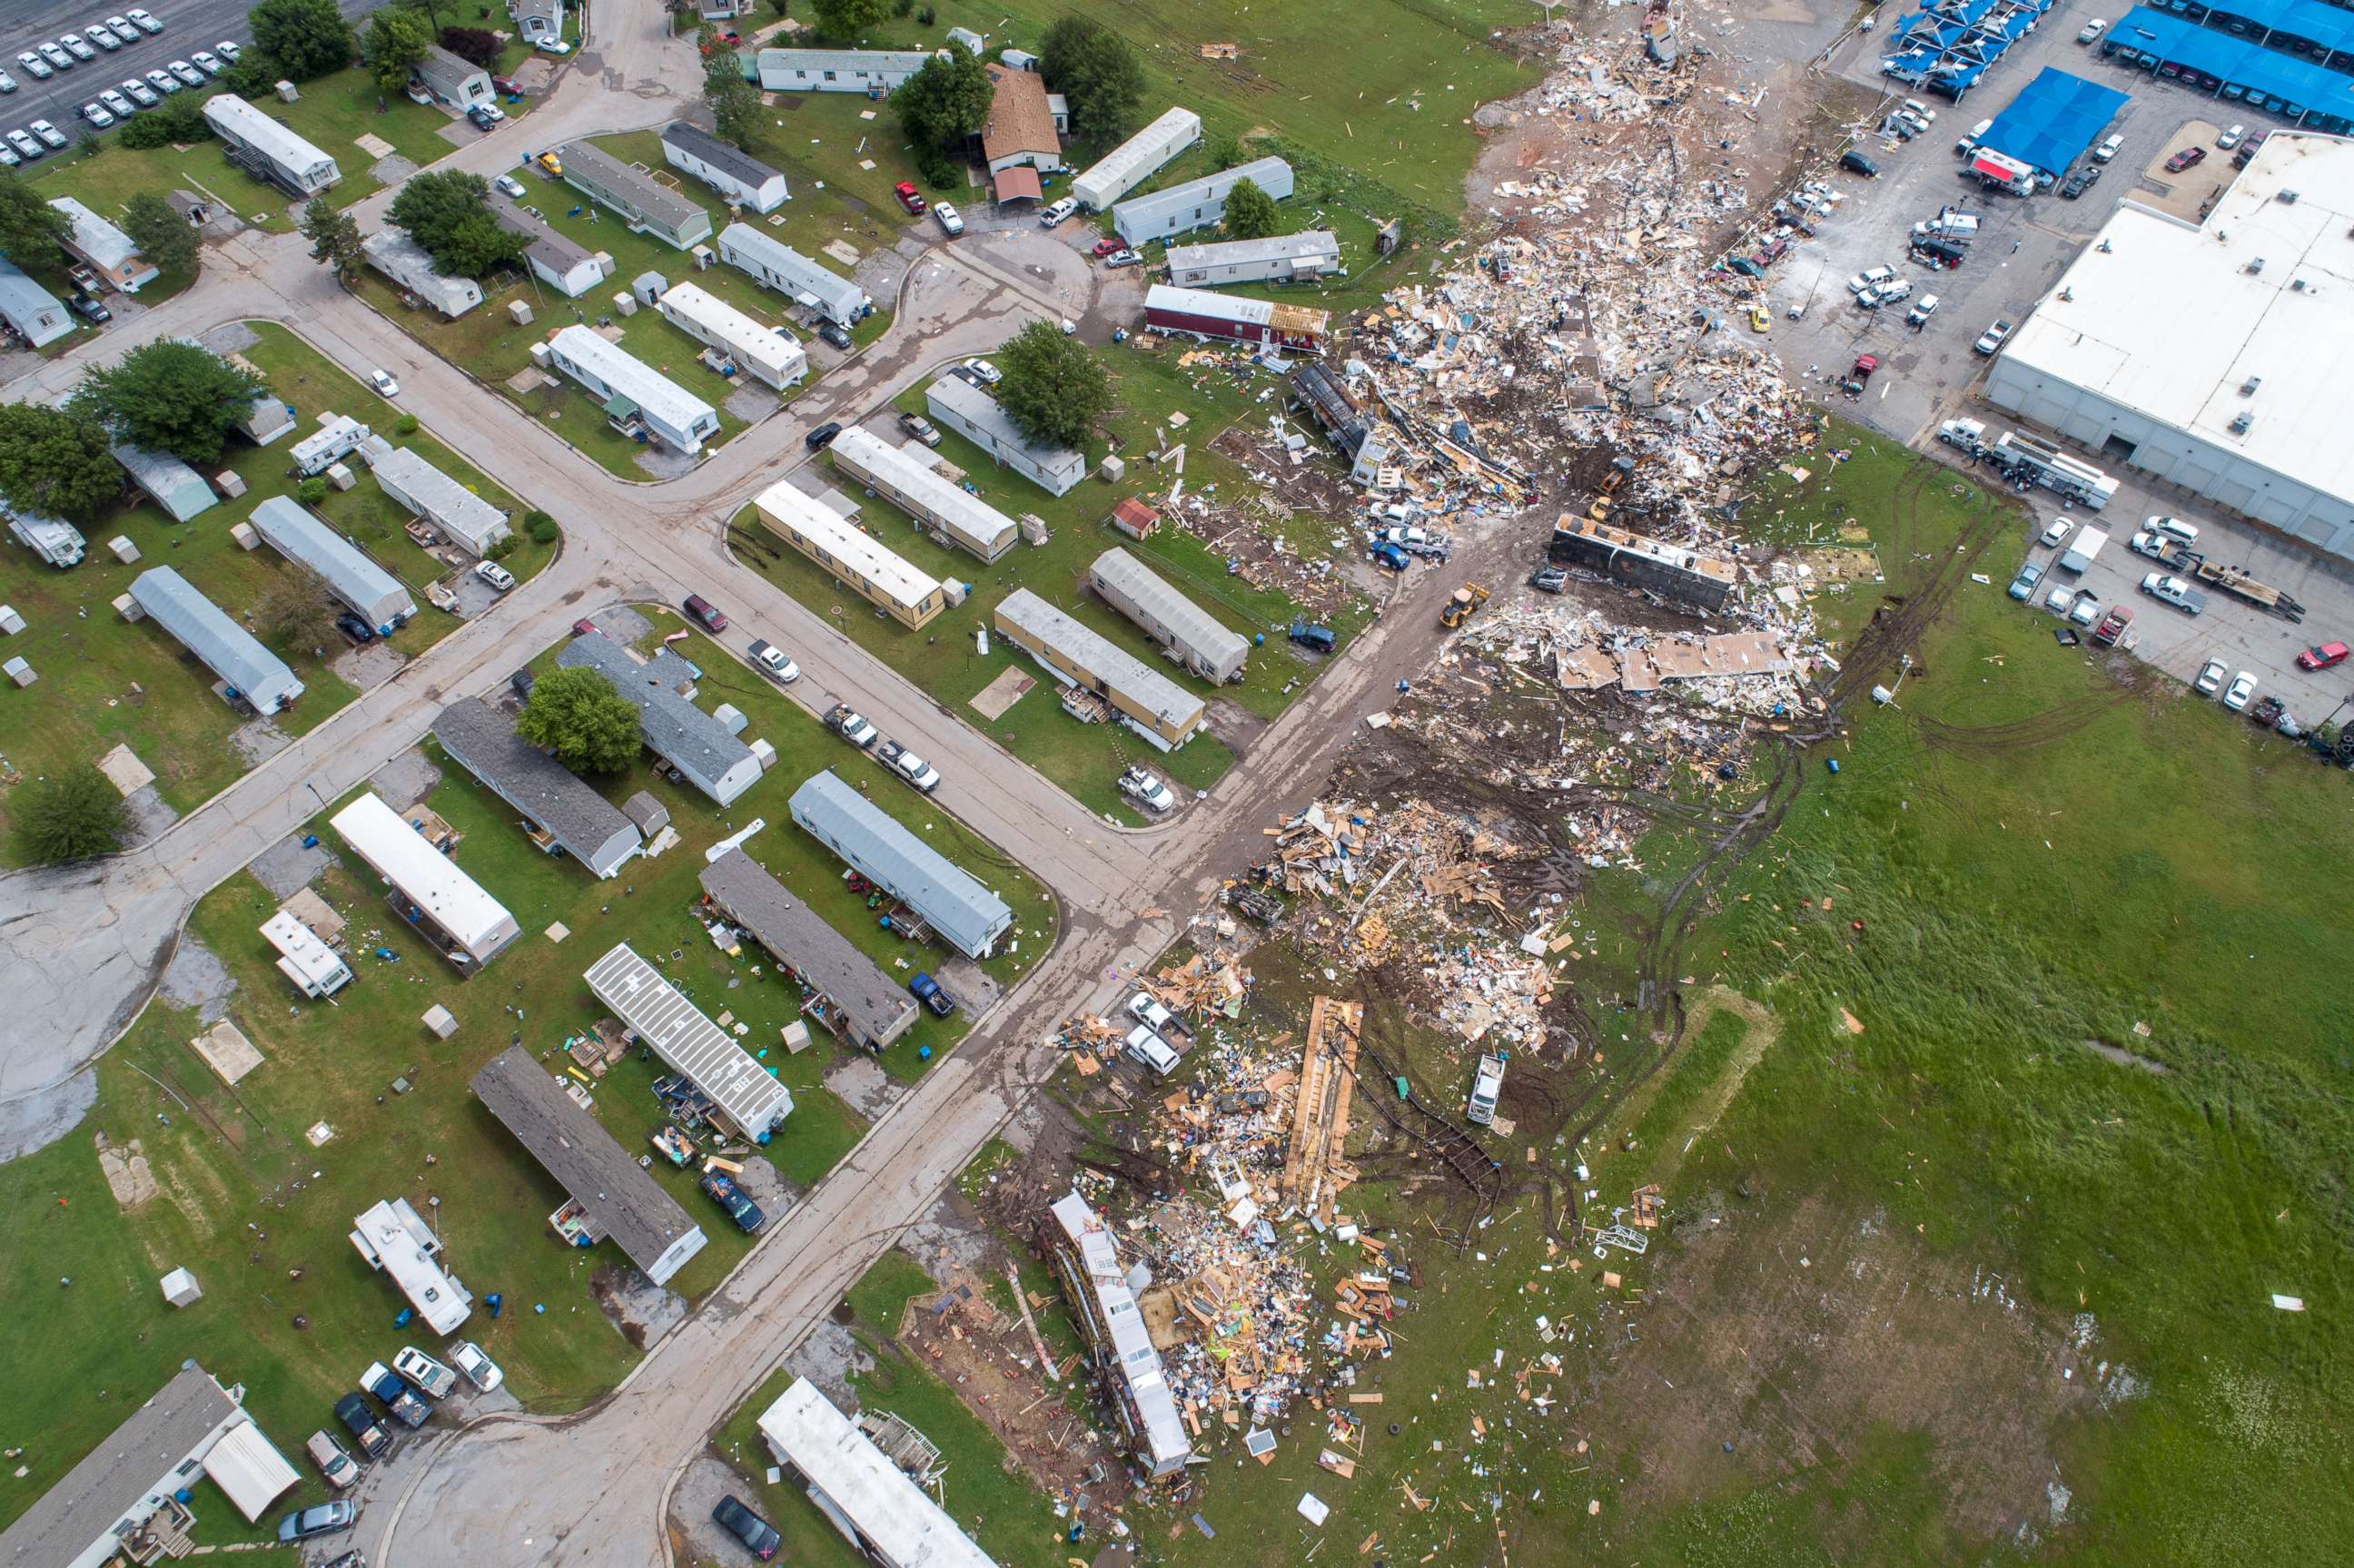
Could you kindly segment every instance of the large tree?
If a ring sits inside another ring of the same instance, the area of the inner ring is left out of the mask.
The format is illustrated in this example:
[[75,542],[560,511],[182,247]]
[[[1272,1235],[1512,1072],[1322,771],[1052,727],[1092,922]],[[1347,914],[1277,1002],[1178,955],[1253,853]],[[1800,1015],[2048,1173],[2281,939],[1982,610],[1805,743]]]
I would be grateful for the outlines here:
[[716,134],[722,140],[748,152],[761,118],[761,93],[744,74],[739,54],[721,39],[717,26],[705,23],[698,35],[705,65],[704,98],[714,117]]
[[340,277],[356,273],[364,262],[363,238],[356,219],[348,213],[331,208],[323,198],[313,197],[303,207],[300,232],[312,242],[311,258],[330,266]]
[[1229,238],[1246,239],[1265,238],[1276,233],[1281,220],[1274,198],[1250,178],[1239,178],[1227,193],[1223,208],[1224,230]]
[[403,92],[414,69],[435,41],[430,21],[419,11],[389,5],[375,12],[362,43],[363,57],[373,71],[379,91],[388,95]]
[[981,62],[960,43],[950,43],[892,93],[890,102],[927,178],[938,184],[954,175],[954,157],[965,140],[984,124],[995,90]]
[[881,24],[890,14],[890,0],[812,0],[810,9],[819,34],[839,40],[853,40],[866,29]]
[[1037,320],[1023,329],[994,355],[1003,378],[995,390],[1001,406],[1016,428],[1032,441],[1068,448],[1081,448],[1094,424],[1111,406],[1109,377],[1093,353],[1084,344],[1046,322]]
[[192,226],[160,193],[143,191],[133,195],[126,204],[122,227],[144,258],[152,264],[169,273],[195,268],[200,249],[200,237]]
[[330,74],[349,65],[355,52],[353,31],[334,0],[263,0],[248,14],[256,49],[273,59],[286,77],[299,82]]
[[454,26],[441,28],[438,39],[444,48],[482,69],[493,70],[499,62],[503,50],[497,35],[486,29]]
[[486,182],[478,175],[456,171],[415,174],[405,183],[388,209],[388,217],[432,256],[438,271],[477,279],[502,263],[520,259],[529,243],[527,238],[501,228],[488,207]]
[[125,474],[111,455],[105,431],[91,420],[43,404],[27,402],[0,405],[0,499],[16,511],[88,521],[122,494]]
[[294,562],[281,562],[281,567],[251,610],[255,625],[287,649],[301,650],[324,647],[337,637],[336,620],[342,606],[331,597],[325,582],[313,570]]
[[58,244],[71,234],[71,222],[64,213],[49,206],[43,196],[12,170],[0,170],[0,254],[25,264],[45,264],[56,260]]
[[550,752],[561,764],[576,771],[610,773],[625,770],[637,757],[642,745],[638,710],[602,673],[588,668],[565,668],[553,671],[536,680],[515,729],[524,739]]
[[175,455],[200,467],[215,463],[221,456],[228,432],[249,415],[253,399],[267,389],[260,378],[230,364],[199,344],[166,337],[135,347],[113,366],[90,370],[68,405],[69,409],[103,423],[118,440]]
[[1041,70],[1049,87],[1067,98],[1074,127],[1082,138],[1100,147],[1111,144],[1129,131],[1146,86],[1143,69],[1136,52],[1124,37],[1090,17],[1075,14],[1063,16],[1048,29],[1041,48]]
[[94,765],[81,761],[20,789],[9,802],[16,837],[26,858],[37,863],[70,863],[114,853],[132,831],[129,814],[120,792]]

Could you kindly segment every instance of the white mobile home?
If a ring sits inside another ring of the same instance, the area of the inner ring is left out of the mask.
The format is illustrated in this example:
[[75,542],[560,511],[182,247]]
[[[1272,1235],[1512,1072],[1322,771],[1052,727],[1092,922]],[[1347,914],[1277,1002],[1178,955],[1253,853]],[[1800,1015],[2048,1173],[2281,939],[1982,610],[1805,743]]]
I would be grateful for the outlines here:
[[965,1534],[938,1503],[863,1430],[831,1404],[822,1391],[805,1378],[799,1378],[758,1417],[758,1431],[772,1455],[806,1490],[813,1505],[861,1551],[885,1568],[995,1568],[996,1561]]
[[207,482],[190,465],[172,455],[126,444],[114,444],[110,450],[135,485],[166,511],[175,522],[186,523],[217,503],[217,497]]
[[805,379],[809,367],[805,350],[784,328],[769,326],[692,282],[679,282],[656,299],[656,311],[692,338],[725,354],[743,372],[780,391]]
[[763,1141],[792,1111],[791,1092],[727,1033],[698,1010],[649,963],[625,943],[613,947],[583,975],[591,991],[666,1065],[685,1076],[743,1136]]
[[605,153],[584,140],[562,145],[557,154],[563,180],[624,218],[632,228],[648,232],[684,251],[711,238],[713,225],[707,210],[699,203]]
[[505,514],[432,465],[411,448],[380,448],[373,441],[366,450],[373,473],[387,495],[429,522],[478,556],[512,532]]
[[940,612],[946,602],[944,585],[895,553],[825,503],[796,488],[790,480],[779,480],[754,500],[754,505],[773,533],[906,627],[922,628]]
[[155,567],[138,576],[128,590],[135,605],[218,676],[229,695],[240,698],[264,716],[282,711],[302,694],[303,684],[285,663],[170,567]]
[[726,723],[696,706],[692,698],[695,671],[688,662],[663,647],[643,661],[620,643],[594,632],[573,637],[557,654],[562,668],[588,667],[602,673],[640,711],[642,742],[720,806],[726,807],[758,781],[763,771],[759,758]]
[[333,158],[259,108],[233,93],[219,92],[206,101],[201,113],[217,136],[231,149],[234,160],[249,172],[299,196],[314,196],[340,182],[340,170]]
[[705,440],[718,434],[721,428],[716,409],[583,324],[563,328],[546,345],[549,361],[592,393],[618,429],[636,423],[664,444],[690,456],[701,453]]
[[757,65],[760,88],[768,91],[801,92],[812,91],[886,94],[921,70],[932,55],[923,50],[885,50],[768,48],[758,51]]
[[371,433],[369,427],[349,417],[329,412],[320,415],[320,429],[291,447],[289,456],[298,472],[308,478],[324,472],[326,469],[358,450]]
[[1173,680],[1023,588],[1008,595],[994,610],[991,623],[999,635],[1024,650],[1061,683],[1103,696],[1127,726],[1163,752],[1174,750],[1205,727],[1206,704]]
[[837,467],[907,512],[929,531],[986,562],[996,561],[1014,546],[1020,535],[1013,520],[943,477],[931,465],[928,456],[920,458],[854,424],[839,433],[830,450]]
[[113,223],[102,217],[70,196],[52,198],[48,205],[65,214],[72,224],[71,235],[63,242],[65,250],[97,270],[111,286],[125,293],[135,294],[143,285],[160,275],[158,269],[145,260],[127,234]]
[[414,617],[417,607],[406,586],[299,503],[286,496],[274,496],[259,503],[248,518],[255,532],[279,554],[317,574],[331,595],[380,632],[387,634]]
[[1201,140],[1201,121],[1197,113],[1180,106],[1169,110],[1073,180],[1069,193],[1089,210],[1102,211]]
[[419,1315],[437,1335],[448,1336],[470,1316],[472,1297],[461,1281],[440,1264],[443,1245],[405,1196],[376,1203],[355,1218],[355,1227],[347,1236],[371,1268],[389,1275]]
[[62,302],[5,258],[0,258],[0,317],[37,349],[69,334],[74,330],[73,321]]
[[1171,284],[1196,288],[1257,282],[1287,282],[1310,280],[1341,270],[1340,249],[1336,235],[1320,229],[1260,238],[1169,247],[1166,259]]
[[392,906],[401,917],[419,928],[461,968],[485,964],[520,934],[517,923],[506,908],[373,791],[358,798],[330,820],[339,836],[393,889]]
[[1294,174],[1289,164],[1280,157],[1268,156],[1181,185],[1119,203],[1112,210],[1115,230],[1133,247],[1222,222],[1225,198],[1236,184],[1248,178],[1273,199],[1285,200],[1294,193]]
[[721,232],[717,244],[719,259],[793,300],[802,308],[848,329],[873,308],[870,297],[853,281],[829,270],[748,225],[736,222]]
[[431,256],[405,232],[396,228],[387,228],[363,240],[362,252],[367,262],[400,288],[412,294],[448,319],[454,319],[481,304],[483,297],[480,285],[471,279],[443,275],[435,269]]
[[771,213],[790,198],[785,175],[689,122],[676,122],[663,128],[661,135],[665,159],[672,166],[703,182],[729,201],[761,214]]
[[1087,475],[1085,454],[1074,450],[1034,444],[1017,429],[1000,404],[988,392],[960,376],[943,376],[927,390],[927,406],[932,418],[981,448],[1001,466],[1019,473],[1057,497],[1076,487]]
[[495,97],[489,73],[438,44],[430,46],[414,69],[418,78],[436,98],[461,111],[479,103],[490,103]]
[[807,779],[788,801],[792,820],[879,887],[905,904],[950,946],[974,960],[988,958],[1013,924],[1013,910],[982,883],[969,874],[828,768]]

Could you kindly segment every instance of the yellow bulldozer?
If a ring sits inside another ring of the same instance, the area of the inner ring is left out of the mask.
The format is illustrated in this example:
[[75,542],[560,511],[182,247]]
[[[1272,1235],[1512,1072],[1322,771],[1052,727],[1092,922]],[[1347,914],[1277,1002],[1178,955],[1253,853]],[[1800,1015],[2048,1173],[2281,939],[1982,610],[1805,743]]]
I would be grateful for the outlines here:
[[1490,599],[1490,589],[1476,584],[1468,583],[1453,593],[1443,607],[1439,619],[1443,629],[1453,630],[1461,627],[1472,614]]

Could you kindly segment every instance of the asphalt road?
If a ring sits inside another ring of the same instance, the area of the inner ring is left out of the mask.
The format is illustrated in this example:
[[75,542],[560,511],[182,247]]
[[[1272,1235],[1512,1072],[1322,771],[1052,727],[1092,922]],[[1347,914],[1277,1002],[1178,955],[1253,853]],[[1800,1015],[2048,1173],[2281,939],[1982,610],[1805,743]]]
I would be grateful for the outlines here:
[[[251,40],[247,20],[251,0],[185,0],[143,6],[165,27],[162,35],[141,35],[139,41],[56,73],[47,81],[36,80],[16,57],[69,30],[79,32],[109,16],[124,15],[133,0],[118,5],[101,0],[21,0],[5,6],[5,20],[0,20],[0,67],[17,82],[17,90],[0,97],[0,132],[26,127],[34,119],[48,119],[72,140],[87,127],[79,111],[104,88],[117,88],[124,79],[137,78],[225,39],[248,47]],[[337,0],[344,16],[355,19],[373,10],[382,0]]]

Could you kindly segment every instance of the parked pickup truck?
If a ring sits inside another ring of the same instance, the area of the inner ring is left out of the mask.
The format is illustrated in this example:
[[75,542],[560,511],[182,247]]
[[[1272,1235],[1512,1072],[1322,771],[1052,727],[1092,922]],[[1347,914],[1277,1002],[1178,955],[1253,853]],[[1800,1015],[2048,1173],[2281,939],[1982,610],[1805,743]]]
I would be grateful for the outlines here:
[[873,747],[879,737],[879,733],[868,721],[846,705],[837,704],[824,715],[824,724],[852,744],[863,749]]
[[376,1417],[372,1408],[362,1395],[354,1393],[343,1396],[334,1407],[337,1416],[350,1432],[365,1457],[370,1460],[378,1458],[390,1450],[393,1439]]
[[2143,577],[2140,586],[2143,592],[2191,616],[2202,614],[2207,601],[2203,594],[2190,588],[2180,577],[2152,572]]
[[924,793],[930,793],[937,789],[941,780],[940,773],[917,755],[889,741],[884,741],[875,751],[876,760]]
[[779,649],[763,641],[755,641],[749,645],[748,655],[755,667],[778,683],[789,684],[800,678],[800,671],[794,662]]
[[371,1363],[360,1378],[360,1385],[366,1392],[373,1394],[388,1407],[395,1420],[411,1430],[420,1427],[430,1415],[430,1407],[406,1382],[379,1361]]
[[953,1013],[958,1006],[956,999],[927,973],[918,972],[910,978],[907,986],[908,991],[936,1016],[945,1018]]

